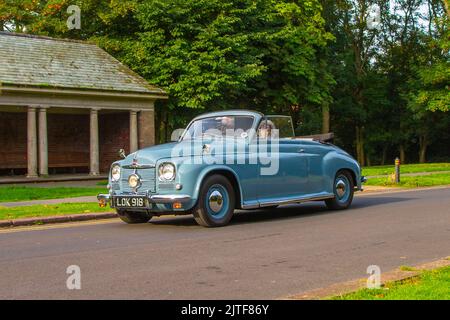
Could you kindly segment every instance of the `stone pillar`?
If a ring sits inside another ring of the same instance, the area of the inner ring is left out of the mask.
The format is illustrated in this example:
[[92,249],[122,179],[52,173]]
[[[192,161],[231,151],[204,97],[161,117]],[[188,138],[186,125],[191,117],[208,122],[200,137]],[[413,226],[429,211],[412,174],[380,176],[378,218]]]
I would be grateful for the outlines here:
[[139,148],[142,148],[156,144],[155,143],[155,135],[154,112],[154,102],[152,102],[152,108],[149,110],[142,110],[139,114]]
[[39,135],[39,174],[42,176],[48,176],[48,144],[47,121],[47,108],[39,108],[39,118],[38,122],[39,124],[38,129]]
[[94,176],[99,174],[99,143],[98,120],[98,109],[90,109],[90,175],[94,175]]
[[27,177],[32,178],[37,177],[37,143],[36,120],[36,107],[28,107],[27,114],[27,160],[28,164]]
[[129,128],[130,146],[130,153],[132,153],[138,150],[138,130],[137,115],[137,111],[133,110],[131,111],[130,112],[130,124]]

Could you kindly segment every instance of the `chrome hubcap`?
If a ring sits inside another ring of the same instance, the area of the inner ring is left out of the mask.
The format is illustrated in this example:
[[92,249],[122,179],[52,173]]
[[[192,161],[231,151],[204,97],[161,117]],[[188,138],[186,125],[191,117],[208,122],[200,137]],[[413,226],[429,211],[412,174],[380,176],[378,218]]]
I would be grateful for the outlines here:
[[341,198],[345,195],[346,189],[346,183],[342,179],[338,179],[335,186],[337,195],[340,199]]
[[216,213],[218,212],[222,209],[223,205],[223,196],[219,191],[215,190],[210,194],[209,199],[209,206],[212,211]]

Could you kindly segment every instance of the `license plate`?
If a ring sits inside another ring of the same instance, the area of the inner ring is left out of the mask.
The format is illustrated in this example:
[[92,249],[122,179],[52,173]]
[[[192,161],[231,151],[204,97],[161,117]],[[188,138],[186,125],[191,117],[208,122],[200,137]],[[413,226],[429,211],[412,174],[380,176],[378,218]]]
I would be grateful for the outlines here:
[[120,208],[144,208],[146,205],[145,201],[145,197],[127,197],[117,196],[119,197],[114,197],[114,201],[115,207]]

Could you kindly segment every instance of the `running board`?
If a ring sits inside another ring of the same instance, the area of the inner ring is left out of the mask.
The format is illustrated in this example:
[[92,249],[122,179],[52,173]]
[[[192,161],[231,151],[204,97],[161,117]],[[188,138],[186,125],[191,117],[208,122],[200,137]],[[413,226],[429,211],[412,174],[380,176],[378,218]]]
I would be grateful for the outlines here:
[[331,199],[335,197],[335,195],[333,194],[324,194],[322,195],[315,196],[309,197],[302,197],[294,199],[280,200],[264,202],[254,205],[255,204],[248,205],[244,205],[243,204],[242,209],[254,209],[267,207],[274,206],[290,204],[306,202],[313,201],[318,201],[322,200]]

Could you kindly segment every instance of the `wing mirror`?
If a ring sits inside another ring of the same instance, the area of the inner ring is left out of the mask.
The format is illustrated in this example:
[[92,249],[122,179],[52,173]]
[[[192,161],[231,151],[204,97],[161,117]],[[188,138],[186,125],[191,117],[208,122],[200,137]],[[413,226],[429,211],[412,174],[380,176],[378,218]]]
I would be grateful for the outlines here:
[[126,154],[124,149],[120,149],[118,152],[119,157],[123,159],[127,158],[126,157]]

